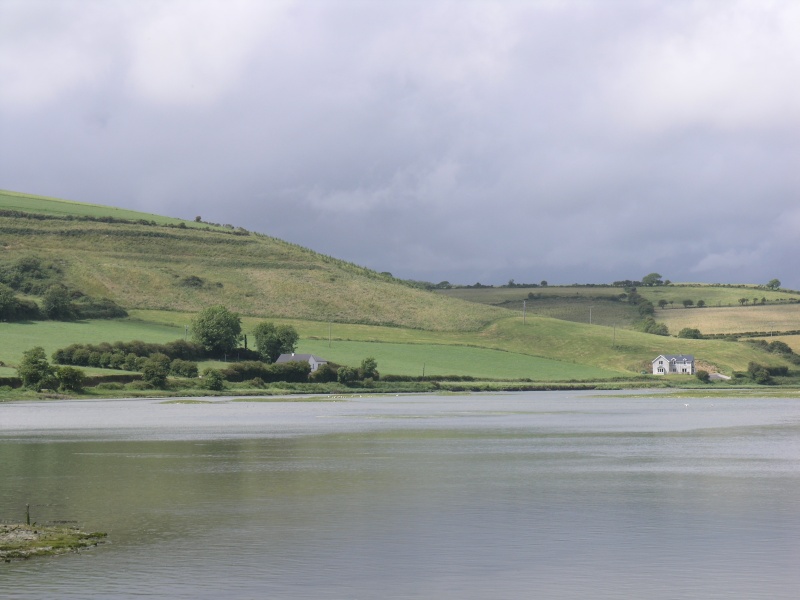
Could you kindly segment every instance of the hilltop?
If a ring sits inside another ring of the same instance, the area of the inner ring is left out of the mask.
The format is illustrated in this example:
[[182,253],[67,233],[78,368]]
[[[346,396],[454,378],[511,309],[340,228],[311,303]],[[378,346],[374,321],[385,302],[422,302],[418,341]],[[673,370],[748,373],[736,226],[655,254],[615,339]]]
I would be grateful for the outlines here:
[[378,325],[429,330],[478,330],[507,314],[500,309],[456,301],[426,292],[388,276],[278,239],[237,228],[160,217],[144,213],[9,192],[0,192],[0,266],[29,255],[55,265],[62,274],[61,283],[94,297],[110,299],[125,308],[193,312],[212,304],[222,304],[242,315]]

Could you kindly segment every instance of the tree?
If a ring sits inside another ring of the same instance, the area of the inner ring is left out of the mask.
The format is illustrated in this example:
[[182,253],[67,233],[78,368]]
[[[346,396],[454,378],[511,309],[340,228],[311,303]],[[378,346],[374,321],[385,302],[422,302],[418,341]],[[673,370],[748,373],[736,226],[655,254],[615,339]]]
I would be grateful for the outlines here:
[[38,346],[23,352],[23,357],[17,368],[18,375],[22,381],[23,386],[32,389],[39,390],[52,385],[54,381],[54,369],[48,362],[45,351],[42,347]]
[[691,307],[694,303],[691,299],[687,299],[682,301],[684,307],[687,308]]
[[708,372],[704,370],[700,369],[701,370],[697,370],[696,375],[697,379],[704,383],[708,383],[710,380],[710,376]]
[[546,280],[542,280],[540,283],[541,288],[542,287],[546,287],[548,286],[548,282]]
[[642,279],[642,285],[647,286],[651,286],[662,285],[663,283],[662,279],[660,274],[654,272],[647,275]]
[[741,298],[737,301],[739,301],[742,306],[743,306],[749,302],[749,299],[747,298]]
[[668,303],[669,302],[665,299],[660,299],[658,302],[658,304],[659,308],[664,309]]
[[202,310],[192,322],[192,336],[194,341],[202,346],[205,351],[213,355],[218,355],[230,352],[236,348],[241,336],[241,322],[240,317],[223,306],[217,305]]
[[369,378],[377,380],[380,376],[377,370],[377,363],[375,359],[371,357],[368,357],[363,360],[359,371],[361,379],[365,379]]
[[297,331],[292,326],[286,325],[279,325],[277,326],[270,322],[261,322],[255,327],[253,335],[255,339],[256,348],[266,362],[274,363],[281,354],[288,354],[294,352],[299,338]]
[[49,287],[42,298],[42,309],[46,316],[53,320],[69,320],[73,318],[74,314],[69,293],[66,287],[60,284],[56,284]]
[[696,305],[698,308],[702,308],[706,305],[705,301],[701,299],[697,301]]
[[353,382],[357,381],[359,374],[357,369],[347,366],[343,366],[338,369],[337,374],[337,379],[339,383],[346,385]]
[[771,279],[766,285],[766,287],[770,289],[775,290],[779,289],[781,285],[781,283],[779,279]]

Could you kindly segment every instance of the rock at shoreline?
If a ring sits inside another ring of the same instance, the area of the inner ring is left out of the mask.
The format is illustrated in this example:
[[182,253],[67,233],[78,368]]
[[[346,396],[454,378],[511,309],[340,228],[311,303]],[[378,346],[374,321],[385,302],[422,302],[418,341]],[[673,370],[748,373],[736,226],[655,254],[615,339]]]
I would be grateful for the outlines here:
[[35,556],[59,554],[97,545],[104,540],[107,534],[98,532],[86,533],[71,527],[44,526],[20,524],[0,524],[0,561],[8,562],[13,559],[25,559]]

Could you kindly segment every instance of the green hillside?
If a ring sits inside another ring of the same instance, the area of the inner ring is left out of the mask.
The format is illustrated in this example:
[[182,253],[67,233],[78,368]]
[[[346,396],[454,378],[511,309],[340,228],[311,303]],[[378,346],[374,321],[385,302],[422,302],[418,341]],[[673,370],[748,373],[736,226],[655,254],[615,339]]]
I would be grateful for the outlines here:
[[[456,301],[405,285],[392,278],[271,237],[238,230],[192,228],[177,220],[154,224],[139,224],[138,219],[149,221],[151,216],[125,210],[120,217],[114,208],[107,215],[99,206],[5,193],[0,196],[0,266],[29,255],[55,263],[63,273],[63,284],[94,297],[109,298],[128,309],[152,309],[174,311],[197,311],[211,304],[222,304],[243,315],[371,324],[431,330],[478,330],[507,313],[500,309]],[[68,219],[68,215],[98,219],[113,216],[126,222]],[[49,218],[7,215],[12,210],[43,215]]]
[[[704,367],[725,372],[745,369],[750,361],[774,365],[786,364],[782,358],[747,344],[657,336],[625,329],[634,319],[627,304],[611,297],[623,291],[618,288],[500,288],[430,292],[382,274],[271,237],[235,227],[161,217],[132,211],[10,192],[0,192],[0,269],[11,269],[34,256],[41,268],[38,276],[51,278],[33,286],[26,300],[41,303],[41,288],[54,281],[94,298],[109,298],[130,313],[130,318],[66,323],[50,321],[0,323],[0,375],[10,375],[24,350],[39,344],[49,352],[73,342],[153,341],[163,342],[183,336],[196,311],[218,303],[242,315],[245,334],[264,318],[293,325],[300,334],[298,352],[313,352],[341,364],[356,365],[365,354],[378,358],[380,372],[400,375],[443,374],[541,381],[566,380],[596,380],[640,374],[659,353],[694,353]],[[776,305],[783,292],[762,291]],[[688,291],[675,285],[676,298]],[[526,300],[526,319],[520,312]]]

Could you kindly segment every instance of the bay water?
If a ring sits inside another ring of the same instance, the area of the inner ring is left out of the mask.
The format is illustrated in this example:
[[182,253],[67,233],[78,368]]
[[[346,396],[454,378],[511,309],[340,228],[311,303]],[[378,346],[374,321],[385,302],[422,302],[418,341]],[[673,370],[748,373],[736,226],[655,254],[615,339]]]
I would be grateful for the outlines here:
[[59,598],[514,599],[518,598],[793,599],[800,597],[800,401],[793,399],[682,398],[587,392],[536,393],[345,398],[316,401],[269,401],[220,399],[188,404],[153,400],[11,402],[0,404],[0,520],[24,520],[26,503],[38,523],[61,521],[109,533],[107,543],[81,553],[0,564],[0,598]]

